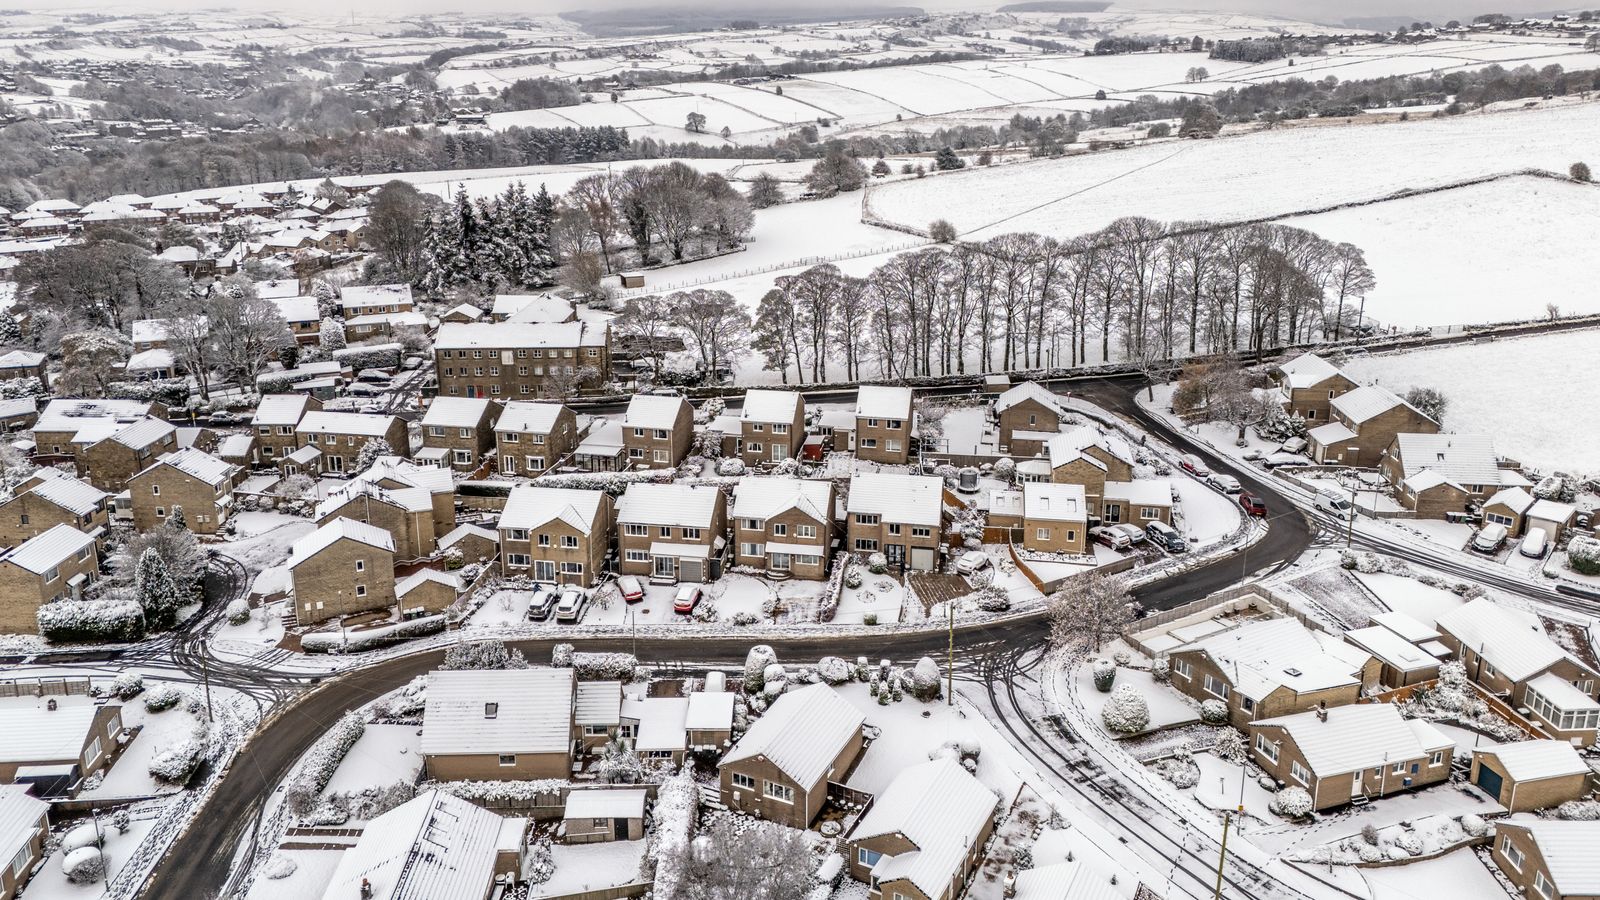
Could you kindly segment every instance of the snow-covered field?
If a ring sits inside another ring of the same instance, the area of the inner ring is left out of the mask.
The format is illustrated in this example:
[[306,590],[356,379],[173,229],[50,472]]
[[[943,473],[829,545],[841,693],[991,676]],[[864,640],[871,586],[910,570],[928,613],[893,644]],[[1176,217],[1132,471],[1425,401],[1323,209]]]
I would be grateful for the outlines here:
[[1596,471],[1592,406],[1585,401],[1600,394],[1600,369],[1593,365],[1595,350],[1600,344],[1600,332],[1585,330],[1473,344],[1466,344],[1399,354],[1352,358],[1342,368],[1359,383],[1376,383],[1402,394],[1412,386],[1423,385],[1441,390],[1449,400],[1444,425],[1450,431],[1492,434],[1497,452],[1534,467],[1580,473]]

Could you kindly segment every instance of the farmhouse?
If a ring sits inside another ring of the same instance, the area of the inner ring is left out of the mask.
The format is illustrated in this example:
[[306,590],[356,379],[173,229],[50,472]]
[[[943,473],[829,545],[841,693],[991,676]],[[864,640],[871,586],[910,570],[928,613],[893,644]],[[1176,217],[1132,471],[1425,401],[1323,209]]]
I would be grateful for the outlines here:
[[543,669],[434,671],[428,675],[421,743],[426,775],[436,781],[568,778],[576,732],[573,717],[575,679],[572,669]]
[[1514,743],[1488,746],[1474,750],[1470,780],[1513,813],[1552,807],[1571,800],[1576,800],[1588,793],[1591,770],[1570,743],[1554,740],[1531,740]]
[[1421,719],[1404,720],[1395,704],[1366,703],[1306,711],[1292,715],[1258,720],[1248,726],[1252,759],[1282,784],[1302,786],[1313,796],[1313,809],[1322,810],[1441,782],[1448,778],[1454,742],[1429,723]]
[[833,486],[832,481],[752,476],[745,476],[736,485],[732,513],[736,534],[737,564],[766,570],[773,577],[826,578],[833,537]]
[[610,496],[602,491],[520,485],[512,489],[497,525],[501,556],[501,571],[507,575],[531,575],[537,582],[585,585],[594,583],[603,572],[611,538],[612,502]]
[[798,828],[807,828],[825,803],[828,781],[841,783],[862,750],[864,715],[825,684],[816,684],[782,694],[723,758],[719,766],[721,802],[727,807]]

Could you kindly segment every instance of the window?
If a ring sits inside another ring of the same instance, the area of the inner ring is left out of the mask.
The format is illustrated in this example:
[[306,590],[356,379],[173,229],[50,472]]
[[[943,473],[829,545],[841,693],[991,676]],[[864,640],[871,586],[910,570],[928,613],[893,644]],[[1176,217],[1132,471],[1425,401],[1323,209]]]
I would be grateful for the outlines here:
[[1268,740],[1264,732],[1257,732],[1255,745],[1256,749],[1261,755],[1275,763],[1279,760],[1279,749],[1276,743]]
[[794,800],[794,789],[788,785],[767,781],[764,785],[764,792],[766,797],[780,802],[792,804]]
[[10,866],[14,881],[19,880],[28,867],[32,860],[31,843],[27,843],[21,848],[13,859]]
[[662,463],[666,463],[670,461],[669,451],[660,449],[654,451],[653,457],[655,462]]
[[531,563],[531,557],[527,554],[521,554],[513,553],[506,556],[506,563],[508,567],[517,568],[527,568]]
[[1152,507],[1141,507],[1140,514],[1142,519],[1146,521],[1160,520],[1160,512],[1158,508]]
[[897,430],[903,428],[903,420],[889,419],[891,420],[887,420],[886,427],[892,430]]
[[927,527],[917,526],[913,526],[911,529],[911,537],[924,538],[931,537],[931,529]]
[[358,597],[364,597],[367,593],[367,589],[365,585],[357,585],[355,589],[355,595]]
[[892,536],[898,536],[902,534],[902,525],[899,523],[889,523],[887,527],[887,533]]
[[667,429],[661,429],[654,429],[653,436],[655,440],[665,440],[669,438],[669,433]]
[[1407,763],[1404,761],[1399,761],[1394,764],[1393,770],[1393,774],[1398,775],[1402,775],[1406,774]]
[[750,423],[752,433],[753,432],[763,432],[765,428],[764,424],[759,422]]
[[867,427],[879,427],[879,420],[875,418],[868,418],[866,422]]
[[641,550],[627,550],[624,555],[625,561],[636,562],[648,562],[650,557],[647,551]]
[[161,492],[159,484],[151,484],[151,491],[152,495],[159,496]]
[[1500,848],[1501,854],[1512,867],[1520,872],[1525,859],[1524,855],[1513,842],[1508,834],[1502,834]]
[[647,535],[647,526],[643,524],[630,523],[624,525],[624,535],[641,537]]
[[745,542],[740,544],[739,553],[741,556],[752,557],[764,556],[763,544]]
[[1547,900],[1553,897],[1554,893],[1554,887],[1545,875],[1544,871],[1539,871],[1536,876],[1534,886],[1535,890],[1539,895]]
[[755,788],[755,780],[752,776],[737,772],[731,773],[731,783],[733,787],[741,789],[752,790]]
[[1182,677],[1186,678],[1190,678],[1192,674],[1192,668],[1190,663],[1184,659],[1178,658],[1171,660],[1172,671]]
[[885,450],[888,452],[901,452],[901,442],[896,439],[887,439],[885,442]]
[[663,539],[668,539],[672,537],[672,530],[670,526],[660,526],[658,532],[658,536]]
[[882,853],[862,847],[858,847],[858,863],[862,866],[870,868],[876,864],[882,857]]
[[861,441],[861,446],[866,449],[875,449],[878,444],[877,439],[873,438],[866,438]]
[[772,430],[774,434],[788,434],[790,430],[790,425],[785,423],[775,423]]
[[740,520],[741,526],[744,530],[762,530],[764,527],[764,520],[746,517]]
[[1229,692],[1229,688],[1227,684],[1207,673],[1204,679],[1204,687],[1206,692],[1222,699],[1227,699]]
[[52,567],[45,572],[45,579],[46,583],[55,582],[60,576],[60,572],[59,567]]
[[516,758],[515,754],[498,754],[498,764],[503,767],[516,766]]
[[1442,764],[1444,760],[1444,751],[1435,751],[1430,755],[1429,766],[1437,766]]
[[355,572],[361,572],[365,571],[365,562],[362,558],[355,561]]
[[528,529],[518,528],[508,528],[506,532],[507,539],[513,541],[526,541],[530,538]]
[[568,549],[574,549],[579,546],[579,542],[577,536],[567,535],[563,535],[561,538],[561,547]]
[[457,449],[453,451],[454,463],[463,465],[471,463],[471,453],[467,450]]
[[787,525],[783,523],[774,523],[772,527],[772,534],[777,537],[787,536]]
[[30,524],[30,516],[27,514],[22,514],[20,517],[20,524],[25,526]]
[[607,733],[607,727],[602,724],[587,724],[583,726],[583,734],[587,736],[605,736]]
[[758,455],[764,452],[765,446],[762,442],[750,442],[745,445],[745,450],[750,453]]
[[581,562],[561,562],[560,569],[563,574],[572,575],[582,575],[584,566]]
[[488,719],[493,719],[497,718],[498,712],[498,702],[486,702],[484,705],[484,716]]
[[1291,766],[1291,777],[1303,785],[1309,785],[1311,776],[1309,772],[1303,767],[1299,761],[1294,761]]
[[868,526],[877,526],[880,522],[880,516],[877,514],[856,514],[856,520],[857,524]]
[[878,541],[874,539],[866,539],[862,538],[855,541],[855,550],[863,552],[876,552],[878,549]]
[[796,537],[804,539],[813,539],[817,536],[816,526],[812,525],[801,524],[796,526]]
[[445,435],[445,431],[444,427],[435,425],[436,426],[429,426],[429,435],[435,437],[442,437]]

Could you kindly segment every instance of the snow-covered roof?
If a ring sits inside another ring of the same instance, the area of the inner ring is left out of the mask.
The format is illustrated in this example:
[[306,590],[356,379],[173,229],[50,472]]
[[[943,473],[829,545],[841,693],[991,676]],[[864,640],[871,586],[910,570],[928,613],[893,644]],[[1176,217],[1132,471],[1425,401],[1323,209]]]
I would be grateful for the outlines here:
[[1436,624],[1440,630],[1454,636],[1463,647],[1479,654],[1510,681],[1519,682],[1538,674],[1569,655],[1547,636],[1537,617],[1529,613],[1503,606],[1486,597],[1480,597],[1439,617]]
[[496,318],[514,322],[530,324],[568,322],[574,317],[574,305],[571,301],[549,294],[500,294],[494,298],[491,314]]
[[763,756],[798,785],[809,786],[818,783],[827,773],[828,767],[859,731],[865,719],[864,714],[825,684],[814,684],[781,695],[763,715],[753,723],[740,740],[723,758],[722,765]]
[[1081,457],[1100,468],[1105,468],[1104,463],[1085,453],[1089,447],[1095,447],[1124,463],[1131,466],[1136,463],[1136,455],[1130,446],[1119,436],[1093,424],[1081,424],[1050,438],[1047,444],[1047,453],[1052,469],[1069,463]]
[[50,213],[57,212],[71,212],[80,209],[78,205],[69,200],[62,198],[37,200],[25,208],[25,211]]
[[482,526],[470,523],[465,523],[458,526],[439,539],[438,543],[441,550],[446,550],[467,537],[478,537],[491,542],[498,542],[498,536],[496,532]]
[[[135,344],[168,341],[171,337],[171,325],[169,319],[146,319],[134,321],[130,326],[130,333],[131,339]],[[204,323],[202,327],[202,333],[209,333],[209,323]]]
[[312,296],[292,296],[294,297],[269,298],[287,323],[319,322],[321,318],[317,299]]
[[795,418],[798,410],[803,409],[803,397],[798,392],[766,389],[750,389],[745,392],[741,414],[741,418],[746,421],[766,423],[791,423]]
[[523,401],[511,401],[506,404],[495,426],[496,431],[541,434],[547,434],[553,431],[565,405],[559,402]]
[[270,394],[262,396],[252,419],[252,425],[297,425],[311,403],[311,398],[304,394]]
[[1432,751],[1454,747],[1454,741],[1423,720],[1406,720],[1395,705],[1387,703],[1368,703],[1341,706],[1260,720],[1253,725],[1283,727],[1315,775],[1322,778],[1426,756]]
[[48,803],[31,795],[27,784],[0,784],[0,859],[14,860],[39,832],[41,823],[49,807]]
[[848,514],[878,514],[886,521],[900,524],[925,525],[936,528],[941,525],[943,506],[943,479],[936,477],[884,472],[857,472],[851,478],[847,507]]
[[690,731],[731,731],[734,713],[735,701],[734,693],[723,691],[699,691],[690,693],[685,728]]
[[222,435],[217,443],[216,455],[224,459],[234,459],[246,457],[250,453],[254,438],[248,434],[235,433]]
[[638,723],[635,729],[634,748],[639,751],[680,751],[687,748],[685,724],[688,710],[688,699],[680,697],[656,697],[634,698],[625,696],[621,701],[620,718]]
[[927,896],[938,897],[959,878],[965,861],[996,808],[997,796],[954,760],[944,758],[904,768],[874,802],[849,836],[852,842],[888,835],[901,835],[913,845],[914,849],[892,855],[885,853],[871,869],[875,884],[905,879]]
[[432,569],[422,568],[396,583],[395,588],[396,598],[403,598],[417,588],[429,583],[434,583],[443,585],[458,593],[462,590],[462,582],[459,576]]
[[126,425],[110,434],[109,438],[120,444],[135,449],[141,449],[164,440],[175,432],[175,426],[164,420],[149,417]]
[[505,820],[495,813],[435,789],[422,794],[370,821],[355,844],[344,852],[323,896],[323,900],[480,900],[489,893],[494,877],[501,830]]
[[1600,710],[1600,704],[1584,691],[1552,672],[1545,672],[1529,680],[1528,687],[1542,696],[1557,708],[1566,711]]
[[598,420],[589,430],[573,453],[580,456],[617,456],[623,448],[624,441],[621,423],[616,421]]
[[635,524],[711,527],[717,510],[724,501],[720,490],[716,486],[705,485],[633,483],[616,503],[618,523]]
[[32,397],[21,397],[23,398],[0,399],[0,420],[5,420],[23,416],[29,416],[37,412],[37,401]]
[[1371,621],[1392,631],[1402,638],[1412,643],[1419,644],[1439,639],[1440,635],[1437,629],[1418,620],[1407,613],[1392,611],[1369,615]]
[[110,494],[82,480],[64,474],[59,477],[48,478],[31,488],[29,492],[76,515],[86,515],[100,508]]
[[484,316],[483,311],[473,304],[467,303],[462,303],[454,306],[444,312],[441,317],[458,316],[466,317],[469,321],[476,321]]
[[586,322],[577,321],[558,323],[445,323],[440,326],[434,344],[436,349],[492,349],[511,348],[539,349],[602,346],[606,343],[607,328]]
[[1339,369],[1324,359],[1312,353],[1305,353],[1278,366],[1279,371],[1284,374],[1284,382],[1292,389],[1310,388],[1334,376],[1341,374]]
[[1171,652],[1203,650],[1233,684],[1234,689],[1254,700],[1261,700],[1280,686],[1303,693],[1360,684],[1359,666],[1352,668],[1348,661],[1330,652],[1296,619],[1286,617],[1251,623],[1217,633],[1175,648]]
[[297,430],[304,434],[319,433],[358,435],[370,437],[384,437],[397,418],[391,415],[385,415],[332,411],[312,410],[305,413],[298,424]]
[[620,681],[583,681],[576,684],[574,707],[574,720],[576,725],[616,725],[620,723],[622,697]]
[[320,520],[331,515],[357,498],[365,498],[409,512],[429,512],[432,508],[432,496],[428,490],[414,487],[402,488],[387,488],[367,479],[357,479],[345,483],[329,493],[317,506],[313,518]]
[[[94,546],[94,537],[63,522],[0,554],[0,564],[10,563],[35,574],[43,574],[80,552]],[[0,734],[6,734],[5,728],[0,728]]]
[[1501,823],[1499,827],[1523,828],[1532,837],[1557,892],[1564,896],[1589,896],[1600,894],[1600,856],[1594,849],[1600,845],[1600,821],[1520,820]]
[[1033,400],[1060,414],[1064,413],[1059,397],[1038,383],[1030,381],[1015,385],[998,396],[994,403],[994,412],[998,414],[1026,400]]
[[1114,873],[1098,871],[1080,858],[1074,861],[1037,867],[1016,874],[1014,900],[1127,900],[1128,894],[1125,888],[1119,886]]
[[0,735],[6,736],[0,742],[0,763],[30,763],[78,759],[99,707],[90,698],[80,695],[55,696],[56,709],[49,709],[48,698],[24,696],[0,700]]
[[1332,408],[1353,423],[1360,424],[1399,406],[1408,406],[1405,401],[1387,389],[1373,385],[1364,385],[1340,395],[1329,402]]
[[161,455],[156,464],[170,466],[210,486],[215,487],[231,479],[238,470],[239,466],[192,447]]
[[255,282],[253,286],[256,290],[258,297],[266,299],[272,299],[293,297],[301,295],[299,280],[292,278],[286,278]]
[[1576,513],[1576,507],[1569,504],[1547,499],[1538,499],[1524,513],[1527,518],[1562,523],[1571,522]]
[[164,371],[173,368],[176,364],[175,354],[170,350],[162,347],[133,353],[124,366],[125,371],[132,372]]
[[594,819],[643,819],[647,791],[642,788],[605,788],[607,789],[573,790],[568,794],[562,818],[573,820]]
[[1104,486],[1104,499],[1115,500],[1137,506],[1170,506],[1173,501],[1173,490],[1170,481],[1163,479],[1150,479],[1130,482],[1107,481]]
[[555,520],[563,522],[582,534],[589,534],[606,493],[602,491],[569,488],[545,487],[524,484],[513,487],[498,522],[499,529],[535,529]]
[[514,670],[470,670],[436,671],[428,675],[420,750],[426,756],[498,753],[569,753],[574,691],[573,670],[564,668]]
[[79,432],[90,426],[111,423],[114,431],[118,423],[124,424],[133,422],[147,415],[152,405],[146,401],[107,399],[54,399],[47,403],[35,425],[35,432]]
[[345,326],[351,328],[369,325],[387,325],[391,327],[419,327],[427,325],[427,318],[420,312],[412,310],[359,315],[348,317],[345,321]]
[[0,356],[0,369],[21,368],[36,368],[47,359],[46,354],[28,351],[19,349],[10,351]]
[[478,425],[492,401],[487,398],[474,398],[441,396],[432,400],[421,420],[421,425],[464,428],[471,428]]
[[386,481],[394,482],[403,487],[424,488],[432,494],[454,493],[454,480],[450,471],[434,465],[420,465],[398,456],[387,455],[377,457],[369,468],[353,478],[351,482],[369,482],[375,484]]
[[[1397,447],[1406,481],[1425,471],[1435,472],[1457,485],[1495,485],[1501,483],[1501,469],[1497,466],[1492,437],[1486,434],[1418,433],[1401,433],[1396,435]],[[1418,491],[1426,488],[1414,487]]]
[[1535,499],[1528,491],[1521,487],[1514,487],[1498,491],[1486,501],[1485,506],[1495,505],[1502,506],[1518,514],[1526,512],[1534,505]]
[[1567,741],[1545,739],[1532,740],[1489,746],[1475,750],[1474,754],[1491,754],[1496,757],[1507,775],[1517,781],[1534,780],[1588,774],[1590,769],[1573,746]]
[[298,540],[292,546],[288,567],[292,569],[342,539],[349,539],[392,553],[395,549],[393,537],[389,531],[345,517],[339,517]]
[[861,418],[873,418],[906,420],[911,417],[913,396],[910,387],[871,385],[864,385],[859,388],[856,406],[856,417]]
[[1022,490],[1024,514],[1029,518],[1048,521],[1087,522],[1087,506],[1084,486],[1073,484],[1042,482],[1025,482]]
[[1448,477],[1441,472],[1430,469],[1424,469],[1404,478],[1402,484],[1407,490],[1419,494],[1443,485],[1450,486],[1467,493],[1466,485]]
[[347,285],[340,290],[340,305],[347,310],[356,310],[375,306],[408,305],[414,301],[410,284],[387,284],[383,285]]
[[824,523],[831,521],[830,502],[832,495],[832,481],[756,476],[741,477],[736,486],[731,514],[738,518],[768,519],[792,509],[798,509],[807,516]]
[[1438,660],[1416,645],[1380,624],[1364,628],[1351,630],[1345,633],[1346,640],[1401,672],[1409,672],[1438,666]]
[[683,398],[674,396],[635,395],[630,400],[621,424],[627,428],[669,429],[674,427],[680,411],[688,405]]
[[1317,427],[1308,431],[1306,436],[1314,442],[1322,446],[1329,446],[1353,439],[1358,435],[1341,421],[1333,421]]

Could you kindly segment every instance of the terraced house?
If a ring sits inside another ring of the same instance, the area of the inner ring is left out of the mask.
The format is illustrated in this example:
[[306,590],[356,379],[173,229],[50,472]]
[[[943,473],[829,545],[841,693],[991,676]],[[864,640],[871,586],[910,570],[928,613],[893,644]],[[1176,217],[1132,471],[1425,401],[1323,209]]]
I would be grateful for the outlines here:
[[69,525],[60,524],[0,554],[0,632],[38,634],[37,609],[44,604],[65,599],[81,599],[85,590],[98,576],[99,562],[94,538]]
[[234,485],[238,467],[194,447],[163,455],[129,481],[129,490],[135,530],[144,531],[164,524],[181,508],[186,527],[197,534],[212,535],[219,531],[232,510]]
[[554,488],[520,485],[512,490],[497,525],[501,554],[501,572],[507,575],[527,575],[539,582],[586,585],[594,583],[603,571],[610,546],[611,498],[604,491]]
[[752,476],[746,476],[736,485],[732,511],[735,535],[737,564],[765,570],[772,577],[793,577],[817,580],[826,579],[834,534],[832,515],[834,492],[832,481]]
[[736,452],[746,465],[754,466],[798,457],[805,435],[805,409],[802,395],[796,392],[760,389],[746,391],[739,419],[740,429]]
[[355,464],[363,449],[370,442],[380,440],[387,444],[387,455],[410,456],[409,438],[405,422],[395,416],[317,410],[307,412],[296,427],[302,448],[312,448],[318,452],[317,462],[321,471],[330,474],[356,474]]
[[500,473],[510,475],[537,476],[569,458],[578,445],[579,433],[576,416],[570,408],[558,402],[511,401],[506,404],[495,426],[494,436]]
[[721,489],[707,485],[633,483],[617,504],[619,566],[621,573],[646,576],[654,582],[712,582],[721,575],[727,548],[727,504]]
[[458,470],[477,469],[489,451],[495,447],[495,427],[502,410],[501,404],[484,398],[438,397],[431,402],[421,421],[424,449],[418,452],[418,459]]
[[506,400],[569,396],[577,389],[611,379],[609,326],[588,322],[538,323],[449,323],[441,325],[434,344],[440,396],[491,397]]

